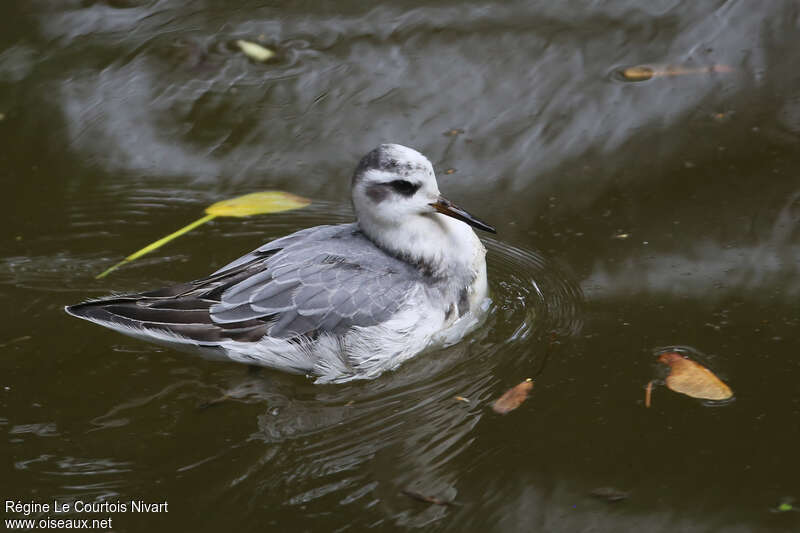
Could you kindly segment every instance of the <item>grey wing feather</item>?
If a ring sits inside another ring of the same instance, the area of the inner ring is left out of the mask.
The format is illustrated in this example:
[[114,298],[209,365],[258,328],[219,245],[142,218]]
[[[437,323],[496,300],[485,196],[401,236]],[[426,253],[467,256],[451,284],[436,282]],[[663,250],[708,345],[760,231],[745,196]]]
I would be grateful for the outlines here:
[[318,239],[332,233],[341,226],[324,225],[297,231],[298,232],[276,239],[265,244],[253,251],[233,261],[214,272],[211,276],[214,276],[224,272],[233,270],[257,257],[286,248],[303,241],[310,236]]
[[[355,225],[314,228],[265,245],[252,253],[266,253],[281,247],[278,252],[268,257],[263,271],[227,288],[221,295],[220,302],[211,308],[211,319],[221,324],[273,317],[268,333],[271,337],[283,338],[327,332],[340,334],[355,326],[376,325],[390,318],[402,305],[406,296],[422,275],[413,267],[381,251],[358,231]],[[235,267],[247,263],[246,257],[231,264]]]
[[422,280],[422,274],[412,266],[383,252],[359,232],[355,224],[310,228],[270,242],[202,279],[144,293],[117,296],[66,307],[70,314],[114,328],[170,334],[180,343],[216,346],[227,341],[257,342],[266,335],[284,339],[327,332],[340,334],[355,326],[371,326],[385,321],[400,308],[413,287]]

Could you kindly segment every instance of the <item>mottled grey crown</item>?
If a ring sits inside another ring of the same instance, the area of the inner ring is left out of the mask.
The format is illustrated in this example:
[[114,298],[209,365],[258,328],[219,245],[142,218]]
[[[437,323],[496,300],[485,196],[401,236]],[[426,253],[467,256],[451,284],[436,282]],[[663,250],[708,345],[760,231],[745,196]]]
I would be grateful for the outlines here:
[[353,174],[352,185],[354,186],[361,180],[368,171],[373,170],[388,172],[395,174],[399,177],[406,177],[419,172],[426,172],[431,169],[430,164],[424,156],[415,150],[398,144],[381,144],[363,157],[358,164]]

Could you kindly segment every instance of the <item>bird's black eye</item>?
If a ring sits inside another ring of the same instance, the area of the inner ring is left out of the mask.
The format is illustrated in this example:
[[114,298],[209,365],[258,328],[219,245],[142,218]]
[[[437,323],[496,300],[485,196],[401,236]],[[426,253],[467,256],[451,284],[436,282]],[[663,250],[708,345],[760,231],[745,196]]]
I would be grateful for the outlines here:
[[414,184],[406,180],[395,180],[388,183],[389,186],[396,192],[404,196],[411,196],[419,189],[420,185],[418,184]]

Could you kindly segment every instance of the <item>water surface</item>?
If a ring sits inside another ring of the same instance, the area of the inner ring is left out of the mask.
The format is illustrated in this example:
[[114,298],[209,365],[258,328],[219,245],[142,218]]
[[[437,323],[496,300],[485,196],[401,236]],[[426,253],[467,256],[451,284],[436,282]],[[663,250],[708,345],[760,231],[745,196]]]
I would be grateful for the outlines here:
[[[0,177],[5,187],[0,262],[0,493],[4,500],[89,502],[168,501],[168,514],[114,513],[114,531],[236,530],[340,531],[428,529],[450,531],[789,531],[800,529],[800,513],[773,510],[800,498],[796,463],[800,446],[800,345],[797,341],[800,245],[800,9],[795,2],[438,2],[430,3],[286,2],[68,1],[3,2],[0,13]],[[493,306],[486,324],[458,345],[422,356],[374,381],[318,386],[301,377],[206,361],[138,342],[66,316],[62,306],[113,292],[135,291],[200,277],[268,240],[310,225],[350,221],[348,179],[358,159],[381,141],[411,145],[431,157],[445,195],[497,227],[497,239],[486,239]],[[307,210],[245,219],[218,219],[98,282],[93,276],[134,250],[199,217],[204,207],[220,199],[265,189],[283,189],[315,200]],[[656,387],[651,409],[644,408],[644,385],[664,375],[653,354],[667,346],[684,346],[734,388],[735,401],[713,407]],[[530,400],[506,417],[491,412],[492,400],[528,376],[537,376]],[[622,80],[619,69],[639,64],[695,71],[633,83]],[[234,47],[239,38],[275,47],[278,58],[265,64],[250,61]],[[590,494],[605,486],[629,496],[613,504]],[[431,505],[407,497],[405,489],[459,504]],[[696,72],[719,64],[731,71]]]

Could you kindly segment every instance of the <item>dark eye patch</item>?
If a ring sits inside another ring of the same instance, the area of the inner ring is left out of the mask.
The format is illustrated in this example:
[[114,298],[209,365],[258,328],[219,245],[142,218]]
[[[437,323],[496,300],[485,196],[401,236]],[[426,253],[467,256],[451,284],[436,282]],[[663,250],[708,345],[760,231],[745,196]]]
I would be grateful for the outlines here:
[[386,184],[389,186],[396,192],[404,196],[411,196],[420,188],[420,184],[414,184],[406,180],[394,180]]

